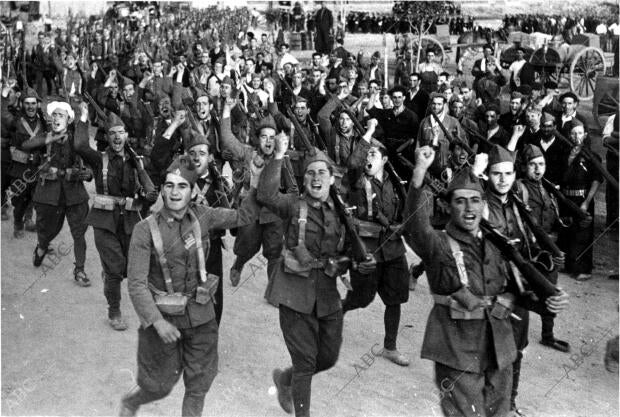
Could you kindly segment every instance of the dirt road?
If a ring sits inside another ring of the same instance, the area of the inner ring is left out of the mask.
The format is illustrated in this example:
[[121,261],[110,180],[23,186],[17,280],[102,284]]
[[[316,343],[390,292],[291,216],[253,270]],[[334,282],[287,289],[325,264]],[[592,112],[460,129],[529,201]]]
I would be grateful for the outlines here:
[[[106,307],[100,276],[101,268],[90,228],[87,233],[88,252],[86,270],[94,284],[89,288],[76,287],[72,277],[72,242],[67,224],[55,241],[56,257],[47,259],[43,268],[33,268],[31,259],[36,240],[31,232],[22,240],[13,239],[11,222],[2,222],[1,232],[2,370],[2,415],[115,415],[121,395],[134,386],[135,380],[138,320],[129,301],[124,283],[122,308],[131,328],[126,332],[115,332],[106,324]],[[532,314],[529,345],[525,355],[518,404],[531,416],[618,416],[618,375],[609,374],[604,368],[603,357],[607,340],[618,333],[618,281],[611,281],[606,276],[618,270],[618,235],[603,234],[604,195],[600,192],[597,196],[597,240],[594,248],[596,269],[592,281],[580,283],[561,275],[560,283],[571,296],[571,307],[556,320],[556,336],[570,342],[573,353],[563,354],[539,345],[540,320]],[[348,313],[345,320],[344,340],[339,361],[335,367],[314,378],[312,411],[315,416],[439,416],[438,393],[433,384],[433,363],[419,358],[426,320],[432,304],[426,279],[422,277],[417,289],[403,308],[398,346],[413,362],[404,369],[374,355],[383,340],[383,305],[378,299],[366,309]],[[270,387],[272,368],[288,366],[289,360],[279,327],[277,311],[262,299],[267,276],[260,260],[255,258],[244,270],[240,288],[231,288],[227,275],[224,280],[224,313],[219,339],[220,369],[206,401],[205,416],[284,416]],[[166,416],[179,414],[183,391],[181,382],[168,398],[141,408],[140,415]],[[224,253],[224,270],[228,271],[232,262],[232,249]],[[380,46],[380,37],[372,42]]]

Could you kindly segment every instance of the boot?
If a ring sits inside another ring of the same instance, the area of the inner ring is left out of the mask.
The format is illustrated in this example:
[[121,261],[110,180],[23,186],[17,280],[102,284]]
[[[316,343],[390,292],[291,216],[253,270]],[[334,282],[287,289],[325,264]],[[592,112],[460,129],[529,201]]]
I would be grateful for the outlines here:
[[1,211],[1,219],[2,221],[6,221],[10,219],[9,214],[9,209],[7,205],[3,205]]
[[83,268],[77,268],[77,266],[74,270],[74,279],[79,286],[86,287],[90,287],[91,283],[86,274]]

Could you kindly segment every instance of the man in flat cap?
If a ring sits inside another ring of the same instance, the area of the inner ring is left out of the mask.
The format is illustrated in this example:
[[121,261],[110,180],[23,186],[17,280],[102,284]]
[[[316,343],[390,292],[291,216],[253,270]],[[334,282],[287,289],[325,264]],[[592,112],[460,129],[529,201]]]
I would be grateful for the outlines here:
[[571,91],[569,91],[559,96],[559,103],[561,104],[562,112],[556,119],[556,126],[559,132],[566,138],[568,138],[570,134],[570,128],[573,126],[569,123],[575,119],[585,126],[586,133],[588,133],[588,125],[585,117],[577,112],[577,109],[579,105],[579,99],[577,95]]
[[[36,219],[38,240],[33,255],[33,266],[40,267],[52,241],[60,232],[66,216],[71,231],[75,259],[74,278],[77,284],[85,287],[91,284],[84,270],[86,254],[86,244],[85,235],[87,227],[86,218],[89,208],[88,203],[89,197],[82,181],[92,180],[92,171],[83,165],[81,158],[75,151],[74,135],[69,127],[76,116],[69,103],[54,101],[47,105],[47,114],[52,118],[51,132],[42,132],[23,142],[22,148],[27,151],[38,149],[46,151],[43,157],[44,164],[40,172],[33,198],[37,215]],[[76,122],[76,131],[88,130],[88,124],[81,121]]]
[[120,416],[135,416],[140,406],[166,397],[183,374],[185,388],[181,416],[200,416],[203,412],[205,397],[218,371],[218,327],[213,303],[218,277],[207,272],[205,260],[211,232],[247,224],[256,214],[257,208],[244,203],[238,210],[211,207],[191,203],[191,197],[198,175],[192,162],[187,156],[183,155],[175,159],[167,170],[161,191],[163,208],[135,225],[130,243],[127,270],[129,294],[141,324],[138,333],[138,364],[137,387],[122,397]]
[[[288,146],[288,138],[283,135],[277,137],[274,158],[265,168],[260,178],[258,189],[258,201],[278,215],[285,226],[285,242],[281,257],[273,272],[273,285],[270,297],[272,303],[279,305],[280,326],[293,364],[284,370],[277,369],[272,373],[278,392],[278,402],[287,413],[295,412],[296,417],[310,416],[311,388],[313,375],[331,368],[337,361],[342,340],[343,318],[342,306],[336,283],[337,277],[345,273],[348,268],[341,256],[346,253],[345,234],[338,213],[330,196],[330,187],[336,182],[330,160],[323,152],[315,150],[314,155],[306,160],[304,175],[304,191],[301,196],[279,192],[282,168]],[[373,272],[376,262],[371,256],[368,260],[355,264],[361,274]]]

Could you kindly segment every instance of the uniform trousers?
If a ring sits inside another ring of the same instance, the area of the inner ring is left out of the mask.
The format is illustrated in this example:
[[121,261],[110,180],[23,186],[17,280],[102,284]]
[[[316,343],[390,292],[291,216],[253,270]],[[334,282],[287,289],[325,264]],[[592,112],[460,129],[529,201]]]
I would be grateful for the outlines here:
[[218,326],[216,320],[212,320],[196,327],[180,329],[181,337],[174,343],[164,343],[152,325],[145,329],[140,327],[138,331],[138,373],[137,382],[139,389],[135,390],[125,397],[123,401],[126,406],[132,409],[137,409],[140,405],[161,399],[169,394],[182,374],[185,387],[182,409],[182,416],[200,416],[203,410],[205,397],[218,371]]
[[37,215],[36,222],[39,248],[47,249],[50,243],[60,232],[63,226],[65,217],[67,218],[73,240],[75,263],[76,269],[83,269],[86,255],[86,246],[85,235],[87,228],[86,218],[88,214],[89,208],[88,201],[69,206],[62,204],[55,206],[47,204],[35,203],[35,207]]
[[104,274],[104,295],[108,303],[108,317],[112,319],[121,315],[120,309],[121,293],[121,284],[127,272],[127,261],[129,245],[131,238],[130,234],[125,233],[124,222],[122,214],[119,219],[115,234],[104,228],[93,227],[95,245],[99,254]]
[[377,263],[377,267],[373,273],[367,275],[363,275],[355,271],[351,271],[351,285],[354,291],[348,291],[343,304],[343,312],[367,307],[374,299],[378,292],[386,308],[384,315],[384,325],[385,329],[384,348],[390,350],[395,350],[401,311],[400,305],[407,302],[409,297],[409,275],[406,257],[404,255],[392,260]]
[[291,386],[295,413],[296,417],[310,415],[311,384],[313,375],[333,367],[337,361],[342,341],[343,319],[342,309],[323,317],[317,317],[316,310],[309,314],[301,313],[280,304],[279,309],[280,325],[286,345],[292,360],[292,366],[286,369],[281,378],[284,385]]
[[440,405],[445,416],[454,417],[460,416],[477,417],[505,416],[509,410],[509,398],[511,389],[512,373],[512,365],[504,369],[490,368],[481,373],[466,372],[435,362],[435,369],[436,384],[440,392]]

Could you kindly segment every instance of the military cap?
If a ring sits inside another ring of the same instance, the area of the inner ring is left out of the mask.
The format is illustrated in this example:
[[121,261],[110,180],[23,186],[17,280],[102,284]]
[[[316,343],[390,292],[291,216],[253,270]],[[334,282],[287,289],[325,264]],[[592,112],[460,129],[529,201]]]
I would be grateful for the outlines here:
[[542,113],[541,124],[545,124],[546,123],[551,122],[555,123],[555,117],[549,113],[547,112]]
[[304,172],[306,171],[309,165],[315,162],[323,161],[327,164],[328,168],[332,169],[333,165],[333,161],[326,154],[320,150],[316,148],[315,149],[315,155],[306,157],[304,161]]
[[375,51],[372,55],[372,57],[377,58],[381,58],[381,55],[379,51]]
[[509,162],[514,163],[515,159],[513,153],[503,147],[499,145],[494,145],[491,149],[488,154],[488,166],[490,167],[496,164],[505,162]]
[[36,100],[40,102],[41,100],[36,91],[31,87],[27,87],[23,92],[21,96],[22,101],[26,99],[27,98],[35,98]]
[[197,180],[198,176],[196,171],[195,166],[189,157],[185,155],[180,155],[175,159],[167,169],[165,173],[169,173],[180,176],[189,182],[190,186],[194,186]]
[[125,124],[119,116],[112,112],[110,112],[107,117],[106,120],[105,127],[108,132],[111,128],[119,126],[125,128]]
[[203,97],[209,97],[206,91],[205,91],[199,87],[194,87],[193,91],[194,101],[198,100],[198,98]]
[[454,150],[455,146],[459,146],[464,149],[465,149],[466,145],[464,141],[459,138],[455,138],[455,140],[451,141],[449,145],[449,150],[452,151]]
[[447,193],[450,194],[457,190],[472,190],[480,192],[481,195],[484,195],[484,191],[481,184],[479,179],[473,172],[470,168],[464,168],[457,173],[449,184],[447,189]]
[[191,134],[189,140],[186,147],[187,151],[188,151],[193,147],[199,145],[209,145],[209,143],[207,137],[192,129]]
[[226,84],[231,85],[229,86],[234,87],[234,82],[231,77],[227,76],[225,76],[223,80],[220,81],[220,83],[221,85]]
[[544,157],[544,154],[543,154],[541,149],[537,146],[532,144],[526,144],[522,152],[522,159],[527,162],[539,157]]
[[579,99],[577,95],[571,91],[570,91],[560,95],[559,100],[560,104],[565,98],[572,98],[575,102],[579,102]]
[[257,125],[256,126],[256,131],[257,133],[261,131],[261,129],[266,128],[270,128],[276,131],[277,131],[277,128],[275,120],[271,114],[269,114],[263,118],[259,120]]

